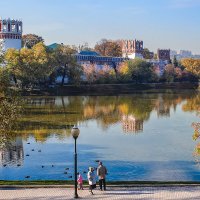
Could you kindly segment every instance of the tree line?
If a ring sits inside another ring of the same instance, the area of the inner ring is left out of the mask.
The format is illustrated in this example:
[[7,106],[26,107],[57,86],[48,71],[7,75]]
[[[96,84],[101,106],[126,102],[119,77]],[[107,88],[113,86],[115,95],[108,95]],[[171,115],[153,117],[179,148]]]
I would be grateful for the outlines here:
[[[80,50],[93,50],[104,56],[112,56],[117,57],[122,55],[121,48],[118,41],[103,39],[95,45],[94,49],[89,48],[87,44],[78,47],[61,44],[57,46],[57,48],[52,49],[45,46],[43,38],[33,34],[27,34],[22,37],[23,48],[19,50],[13,49],[9,49],[5,52],[0,52],[0,60],[2,67],[0,69],[0,82],[2,83],[0,87],[7,87],[11,80],[16,87],[26,88],[30,86],[35,86],[44,87],[56,82],[55,81],[56,77],[61,76],[62,78],[60,85],[63,86],[65,78],[67,77],[70,84],[79,84],[83,82],[91,84],[94,83],[144,83],[155,82],[198,81],[200,76],[200,59],[184,59],[178,62],[175,57],[173,61],[164,67],[162,76],[158,72],[158,67],[144,60],[139,59],[129,60],[117,65],[113,63],[113,65],[104,64],[100,69],[97,64],[91,63],[90,65],[84,66],[79,65],[73,55]],[[148,48],[145,51],[148,58]]]

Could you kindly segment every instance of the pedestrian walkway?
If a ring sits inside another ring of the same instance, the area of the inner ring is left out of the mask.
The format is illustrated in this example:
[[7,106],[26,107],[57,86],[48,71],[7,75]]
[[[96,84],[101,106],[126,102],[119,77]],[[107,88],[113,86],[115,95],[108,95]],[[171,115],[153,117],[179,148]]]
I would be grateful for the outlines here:
[[[167,200],[200,200],[200,186],[182,186],[150,187],[145,187],[141,187],[115,188],[111,187],[106,191],[94,190],[94,195],[91,195],[87,189],[78,191],[80,199],[89,199],[110,200],[123,200],[127,199],[142,200],[162,200],[160,199]],[[0,200],[52,200],[73,199],[74,192],[73,188],[0,188]]]

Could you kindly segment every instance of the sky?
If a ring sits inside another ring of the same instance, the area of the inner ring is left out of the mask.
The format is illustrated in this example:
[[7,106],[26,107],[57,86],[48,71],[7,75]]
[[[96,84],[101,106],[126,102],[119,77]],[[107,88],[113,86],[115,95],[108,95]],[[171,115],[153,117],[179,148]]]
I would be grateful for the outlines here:
[[144,46],[152,51],[156,52],[158,48],[177,50],[191,50],[195,54],[200,54],[200,0],[0,0],[0,15],[3,19],[6,18],[21,19],[23,22],[23,34],[33,33],[43,37],[47,45],[54,43],[62,43],[72,45],[77,45],[87,43],[92,47],[103,38],[115,40],[116,39],[134,39],[143,40]]

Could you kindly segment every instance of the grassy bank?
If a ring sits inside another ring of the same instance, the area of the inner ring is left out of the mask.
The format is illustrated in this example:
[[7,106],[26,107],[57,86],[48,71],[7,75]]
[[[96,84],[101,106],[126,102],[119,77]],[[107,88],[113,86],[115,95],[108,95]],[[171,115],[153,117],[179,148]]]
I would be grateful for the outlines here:
[[177,90],[196,89],[200,88],[198,83],[183,82],[181,83],[154,83],[132,84],[104,84],[82,85],[77,86],[73,85],[68,85],[61,87],[62,86],[57,86],[54,88],[50,88],[45,90],[29,91],[23,91],[24,96],[25,95],[54,95],[52,96],[59,95],[64,95],[62,96],[71,95],[110,95],[127,94],[140,93],[145,91],[146,92],[154,93],[167,90],[175,91]]
[[[109,185],[113,185],[118,186],[127,185],[158,185],[162,186],[163,185],[195,185],[199,184],[200,186],[200,182],[182,181],[108,181],[107,184]],[[22,185],[20,186],[27,185],[64,185],[72,185],[73,187],[74,182],[72,181],[54,180],[47,180],[29,181],[5,181],[1,180],[0,182],[0,186],[9,185],[7,186]],[[88,182],[84,181],[84,185],[88,185]]]

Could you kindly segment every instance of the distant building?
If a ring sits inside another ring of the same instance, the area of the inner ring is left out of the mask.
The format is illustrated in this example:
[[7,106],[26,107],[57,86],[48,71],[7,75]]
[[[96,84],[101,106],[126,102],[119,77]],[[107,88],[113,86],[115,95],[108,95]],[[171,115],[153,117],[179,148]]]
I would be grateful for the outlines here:
[[0,19],[0,42],[2,46],[2,49],[5,51],[10,48],[21,49],[22,45],[22,21],[20,20],[16,20],[8,18],[9,19]]
[[114,57],[102,56],[97,53],[93,51],[81,51],[81,52],[76,54],[75,57],[78,63],[84,67],[91,66],[89,65],[94,64],[100,69],[105,65],[107,65],[111,67],[116,67],[121,63],[128,59],[126,58],[118,57]]
[[120,40],[119,43],[122,49],[122,57],[128,58],[132,59],[139,58],[143,59],[143,52],[144,50],[143,45],[143,41],[137,40]]
[[192,57],[192,52],[187,50],[180,50],[180,56],[184,58],[187,58]]
[[170,59],[170,50],[168,49],[159,49],[158,48],[157,53],[158,60],[165,61],[169,61]]
[[177,58],[177,51],[173,50],[170,50],[170,58],[172,61],[175,55]]

